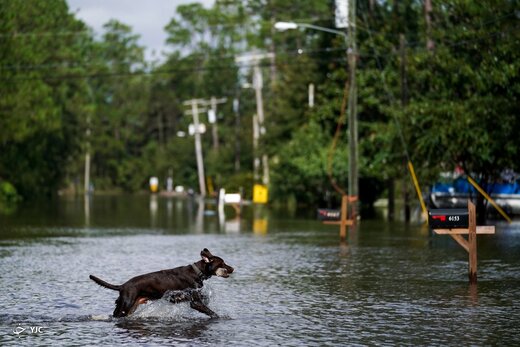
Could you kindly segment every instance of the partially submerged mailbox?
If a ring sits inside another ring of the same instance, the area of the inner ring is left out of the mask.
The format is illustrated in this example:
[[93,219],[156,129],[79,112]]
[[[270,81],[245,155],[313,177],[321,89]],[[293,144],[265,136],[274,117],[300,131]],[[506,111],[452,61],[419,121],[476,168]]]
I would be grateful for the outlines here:
[[339,221],[341,218],[341,212],[340,210],[332,209],[318,209],[317,212],[317,216],[318,220],[323,221]]
[[468,209],[434,209],[429,211],[428,218],[428,222],[431,229],[447,229],[464,228],[468,228],[469,224],[469,214]]
[[[476,226],[476,206],[468,199],[468,209],[442,209],[430,210],[428,219],[430,228],[437,234],[445,234],[449,235],[461,246],[469,253],[469,277],[470,283],[476,283],[477,279],[477,234],[495,234],[495,226]],[[461,235],[469,235],[466,239]]]
[[347,226],[353,226],[355,222],[355,217],[351,216],[351,219],[348,219],[348,203],[349,201],[353,202],[357,200],[357,197],[350,197],[344,194],[342,197],[341,210],[329,209],[318,209],[317,214],[317,218],[323,222],[321,223],[327,224],[340,225],[340,238],[341,242],[346,241],[347,230]]

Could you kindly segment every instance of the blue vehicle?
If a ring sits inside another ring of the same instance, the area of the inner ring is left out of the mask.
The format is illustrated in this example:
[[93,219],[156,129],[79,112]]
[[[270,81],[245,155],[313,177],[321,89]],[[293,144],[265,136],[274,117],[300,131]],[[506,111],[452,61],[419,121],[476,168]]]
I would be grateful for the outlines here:
[[[429,196],[432,207],[437,208],[465,208],[467,205],[467,200],[470,199],[474,200],[479,193],[465,178],[459,176],[453,181],[446,183],[438,182],[431,187],[430,196]],[[511,215],[520,215],[520,182],[516,180],[511,183],[493,183],[482,187],[501,208],[507,213]],[[489,203],[488,210],[493,208]]]

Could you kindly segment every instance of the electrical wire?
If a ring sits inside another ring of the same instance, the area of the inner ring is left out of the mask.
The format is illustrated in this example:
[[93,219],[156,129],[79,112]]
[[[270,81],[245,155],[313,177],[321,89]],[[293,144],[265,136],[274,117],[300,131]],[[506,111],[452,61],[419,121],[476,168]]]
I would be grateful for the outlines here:
[[341,131],[344,121],[349,92],[349,88],[348,77],[345,81],[345,83],[342,101],[340,112],[337,123],[335,134],[331,145],[328,152],[327,159],[327,173],[330,182],[333,187],[339,194],[343,195],[347,195],[346,191],[338,185],[336,179],[333,177],[332,172],[333,157]]

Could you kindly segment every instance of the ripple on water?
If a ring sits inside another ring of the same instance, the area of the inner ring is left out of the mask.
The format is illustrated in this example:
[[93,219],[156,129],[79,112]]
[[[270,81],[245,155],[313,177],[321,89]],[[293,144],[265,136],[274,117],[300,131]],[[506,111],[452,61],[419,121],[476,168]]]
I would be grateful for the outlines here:
[[[428,244],[428,236],[410,246],[402,245],[408,238],[388,233],[380,242],[375,231],[359,231],[359,240],[345,249],[324,241],[317,246],[307,239],[323,238],[323,230],[297,231],[286,234],[259,236],[248,234],[202,234],[198,235],[124,234],[117,230],[99,229],[82,236],[43,237],[26,242],[2,243],[0,261],[2,288],[7,288],[0,303],[0,325],[4,333],[0,338],[0,345],[12,345],[16,342],[28,345],[195,345],[199,346],[346,345],[448,345],[461,341],[470,345],[519,344],[517,323],[520,319],[520,277],[518,256],[502,257],[499,249],[490,248],[479,264],[479,284],[475,289],[467,285],[467,256],[457,248],[442,244]],[[91,273],[109,282],[119,284],[138,274],[188,264],[199,259],[199,252],[205,246],[237,269],[229,279],[213,278],[207,281],[204,289],[210,298],[209,307],[223,318],[209,319],[185,303],[173,305],[163,299],[141,305],[132,317],[121,319],[110,318],[117,292],[101,288],[88,279]],[[40,324],[44,327],[42,334],[17,337],[12,331],[19,325],[26,328]]]

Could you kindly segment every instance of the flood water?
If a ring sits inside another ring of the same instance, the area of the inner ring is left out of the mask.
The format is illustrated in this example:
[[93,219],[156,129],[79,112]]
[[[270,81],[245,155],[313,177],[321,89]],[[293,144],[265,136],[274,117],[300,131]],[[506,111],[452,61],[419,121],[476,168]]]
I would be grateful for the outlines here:
[[[214,206],[187,199],[143,196],[94,196],[86,205],[83,199],[65,198],[24,208],[9,216],[0,216],[0,345],[61,346],[83,345],[274,346],[417,345],[520,345],[520,223],[506,224],[497,221],[497,235],[479,235],[478,240],[478,285],[470,286],[467,279],[467,253],[448,236],[434,236],[421,224],[389,223],[383,220],[362,220],[356,230],[350,231],[347,244],[340,244],[337,227],[324,225],[311,218],[298,217],[283,211],[270,211],[264,208],[245,207],[243,218],[236,221],[233,210],[226,207],[224,218],[219,218]],[[111,317],[117,292],[99,287],[87,277],[92,273],[109,282],[119,284],[138,274],[190,264],[200,259],[200,252],[205,246],[236,269],[228,279],[214,277],[205,282],[205,292],[210,298],[209,307],[221,316],[212,320],[183,303],[174,305],[161,300],[143,305],[130,318],[116,319]]]

